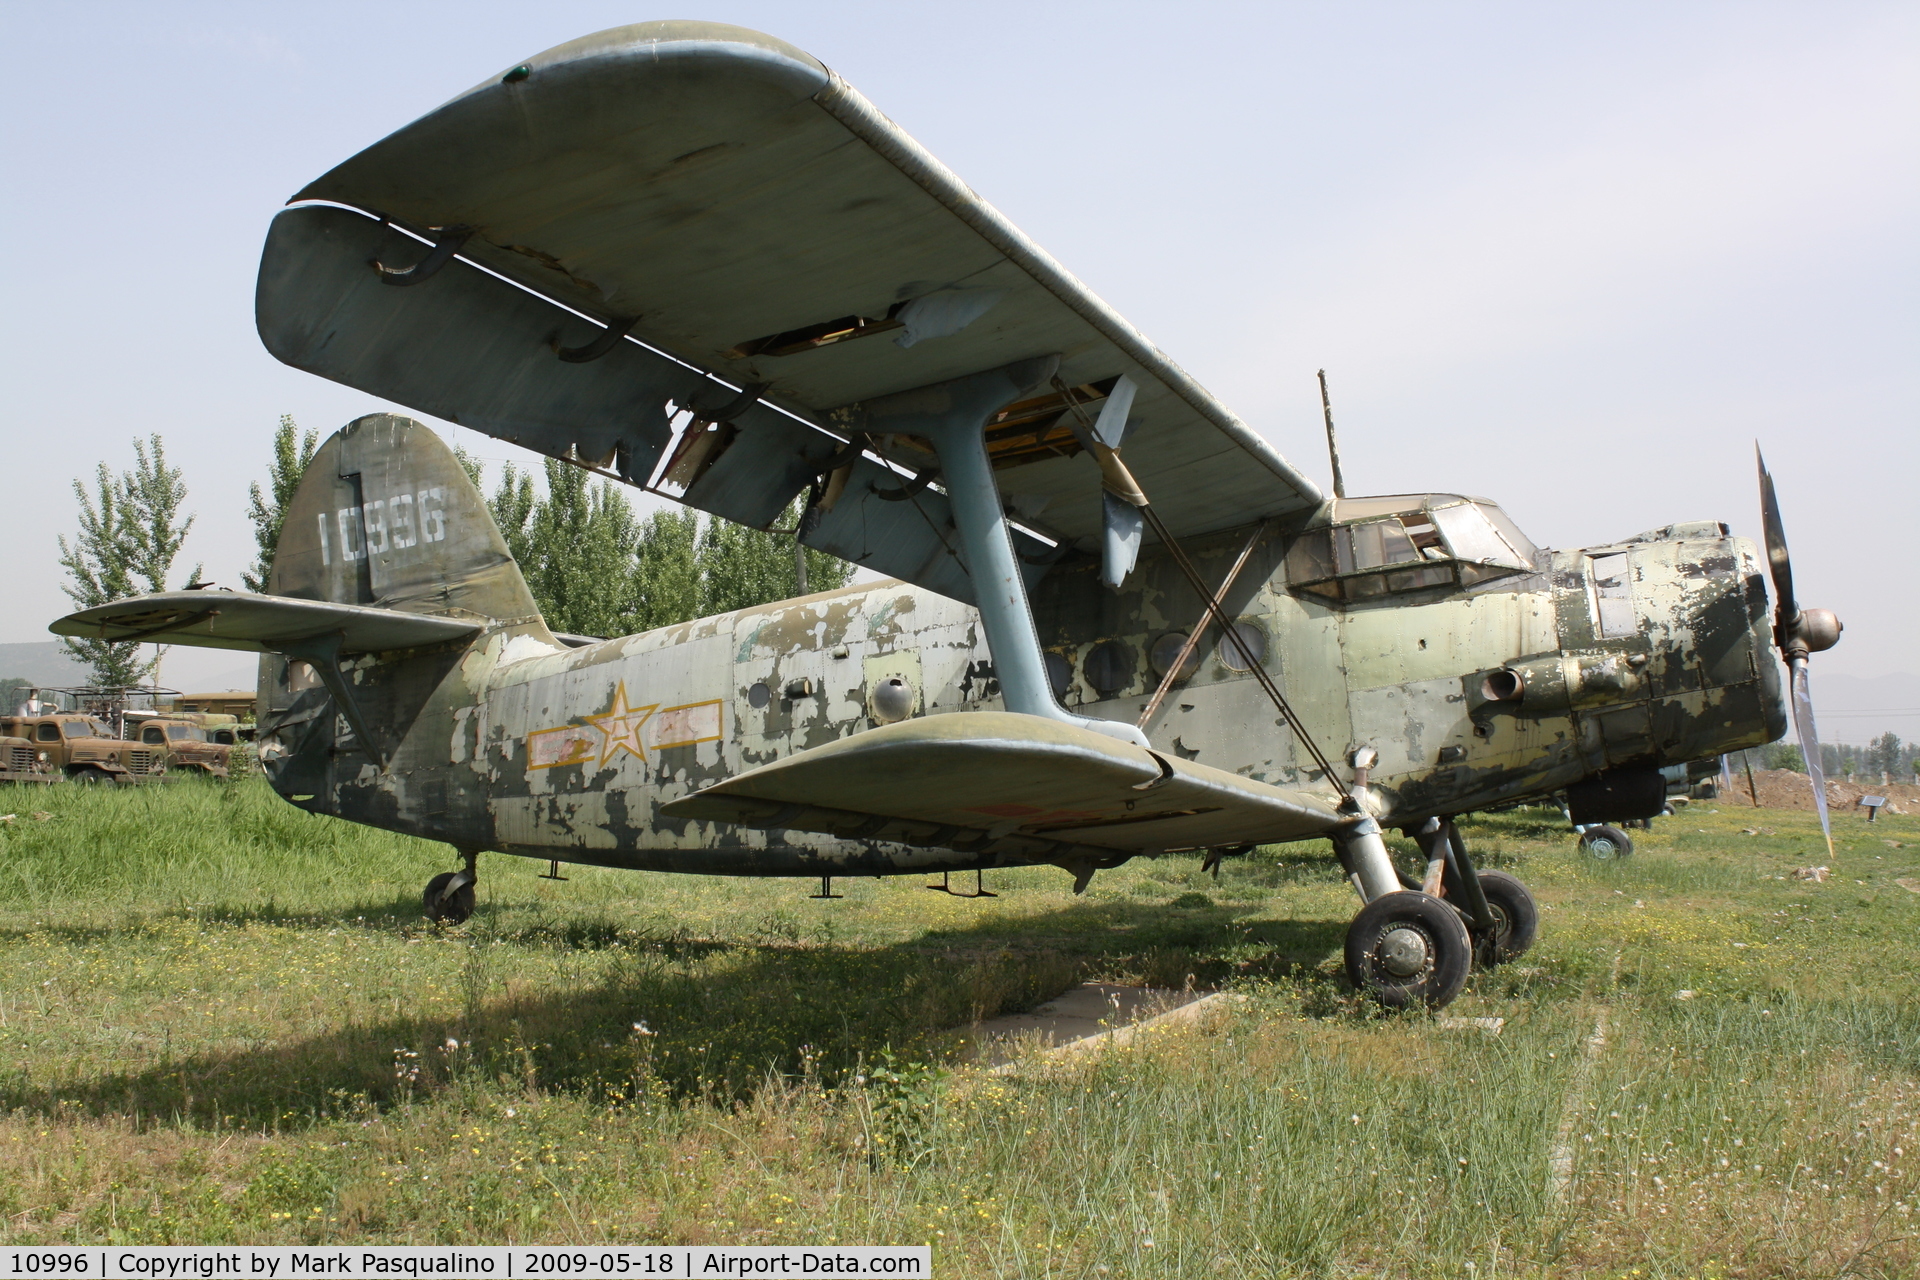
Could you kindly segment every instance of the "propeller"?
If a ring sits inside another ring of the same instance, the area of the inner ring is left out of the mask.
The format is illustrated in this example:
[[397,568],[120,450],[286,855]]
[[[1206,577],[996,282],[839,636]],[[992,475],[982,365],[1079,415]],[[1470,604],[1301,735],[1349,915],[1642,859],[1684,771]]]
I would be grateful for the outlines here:
[[1837,642],[1844,627],[1832,610],[1799,608],[1793,590],[1791,563],[1774,484],[1756,441],[1756,455],[1760,483],[1765,545],[1776,597],[1775,638],[1789,667],[1791,706],[1830,857],[1834,855],[1820,749],[1810,689],[1810,654],[1831,648]]

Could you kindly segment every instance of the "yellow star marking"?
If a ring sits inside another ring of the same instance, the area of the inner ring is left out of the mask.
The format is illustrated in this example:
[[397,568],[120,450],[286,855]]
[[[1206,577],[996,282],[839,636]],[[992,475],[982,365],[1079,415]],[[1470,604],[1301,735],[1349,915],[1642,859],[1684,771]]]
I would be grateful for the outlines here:
[[640,730],[656,709],[657,704],[635,708],[629,706],[624,681],[618,684],[610,710],[602,714],[587,716],[587,720],[604,736],[599,763],[604,766],[620,751],[627,751],[644,761],[646,757],[640,738]]

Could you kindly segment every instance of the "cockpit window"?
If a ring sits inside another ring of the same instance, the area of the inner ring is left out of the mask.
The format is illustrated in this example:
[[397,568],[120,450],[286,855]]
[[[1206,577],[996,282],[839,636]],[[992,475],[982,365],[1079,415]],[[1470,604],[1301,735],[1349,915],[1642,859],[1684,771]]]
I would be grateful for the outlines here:
[[1531,557],[1510,545],[1489,517],[1487,508],[1475,503],[1461,503],[1434,509],[1432,515],[1456,559],[1517,569],[1532,569]]
[[[1448,495],[1419,495],[1394,499],[1336,500],[1332,511],[1348,520],[1332,527],[1305,531],[1295,541],[1287,556],[1289,582],[1296,590],[1334,600],[1360,600],[1384,595],[1454,585],[1465,586],[1534,569],[1541,553],[1496,504]],[[1413,509],[1384,510],[1392,505]]]

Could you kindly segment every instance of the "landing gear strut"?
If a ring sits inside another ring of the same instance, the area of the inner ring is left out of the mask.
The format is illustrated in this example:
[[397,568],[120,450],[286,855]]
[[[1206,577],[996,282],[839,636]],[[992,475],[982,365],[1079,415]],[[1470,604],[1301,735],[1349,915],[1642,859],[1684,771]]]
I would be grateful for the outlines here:
[[477,883],[477,853],[467,851],[464,855],[465,867],[457,872],[443,872],[430,879],[423,893],[423,909],[429,919],[445,924],[459,924],[470,918],[475,908],[475,887]]

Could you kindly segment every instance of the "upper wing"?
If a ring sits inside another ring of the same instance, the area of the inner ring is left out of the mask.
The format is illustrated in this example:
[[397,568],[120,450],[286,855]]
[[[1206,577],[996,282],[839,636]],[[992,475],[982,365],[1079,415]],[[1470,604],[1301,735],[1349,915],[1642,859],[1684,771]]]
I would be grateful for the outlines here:
[[1330,832],[1345,823],[1333,797],[1282,789],[1044,718],[1002,712],[928,716],[881,727],[781,759],[663,806],[664,815],[949,847],[1036,861],[1070,860],[1094,852],[1133,854],[1301,839]]
[[[426,299],[438,285],[376,290],[350,310],[322,317],[342,290],[340,263],[277,226],[263,262],[258,310],[262,335],[279,358],[489,431],[499,400],[475,388],[502,380],[489,363],[508,356],[520,400],[547,398],[546,423],[512,437],[553,454],[589,440],[581,458],[613,458],[626,439],[627,475],[644,484],[663,455],[695,484],[721,463],[744,473],[735,510],[756,516],[782,509],[838,444],[763,408],[718,450],[670,444],[664,403],[715,412],[728,395],[701,376],[710,373],[841,435],[857,427],[863,402],[1038,355],[1061,354],[1060,381],[1052,392],[1011,408],[989,432],[1002,487],[1028,522],[1068,542],[1098,537],[1102,521],[1098,470],[1075,436],[1123,374],[1136,386],[1125,456],[1174,533],[1199,533],[1315,506],[1321,494],[1271,447],[838,77],[803,52],[758,33],[716,24],[667,22],[621,28],[558,47],[464,94],[342,164],[295,197],[348,205],[449,244],[486,270],[631,335],[671,357],[650,380],[555,358],[557,346],[585,347],[595,330],[555,309],[536,323],[511,315],[533,301],[494,280],[495,300],[466,307],[467,328],[499,326],[487,359],[436,337],[444,317]],[[862,516],[813,537],[838,553],[943,591],[917,565],[890,561],[893,532],[939,522],[907,503],[868,501],[875,484],[855,482],[844,497]],[[356,245],[349,272],[370,285],[379,280]],[[916,470],[929,459],[897,441],[894,459]],[[634,366],[643,349],[618,343],[621,366]],[[685,500],[740,519],[688,489]],[[553,387],[581,388],[599,382],[570,401]],[[414,245],[397,266],[425,255]]]
[[342,654],[381,652],[434,645],[477,634],[483,628],[476,622],[383,609],[283,597],[220,591],[176,591],[139,596],[80,611],[58,619],[49,628],[54,634],[112,641],[142,641],[258,652],[278,652],[316,637],[339,635]]

